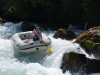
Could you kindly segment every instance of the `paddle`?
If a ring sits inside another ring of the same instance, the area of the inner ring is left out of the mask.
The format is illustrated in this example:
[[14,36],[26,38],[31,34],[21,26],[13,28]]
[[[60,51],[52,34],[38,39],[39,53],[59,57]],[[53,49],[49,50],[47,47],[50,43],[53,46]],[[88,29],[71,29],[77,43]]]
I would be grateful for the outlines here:
[[[44,41],[42,41],[45,45],[47,48],[48,53],[52,53],[51,47],[50,49],[47,45],[46,45]],[[40,39],[42,39],[37,33],[34,28],[35,33],[38,35]]]

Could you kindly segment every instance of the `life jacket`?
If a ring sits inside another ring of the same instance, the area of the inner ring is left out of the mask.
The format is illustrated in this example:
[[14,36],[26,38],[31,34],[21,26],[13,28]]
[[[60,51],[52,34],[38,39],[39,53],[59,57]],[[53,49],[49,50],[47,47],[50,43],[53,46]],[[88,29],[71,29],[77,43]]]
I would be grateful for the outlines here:
[[35,34],[33,38],[33,40],[39,40],[41,38],[39,37],[41,32],[40,31],[36,33]]

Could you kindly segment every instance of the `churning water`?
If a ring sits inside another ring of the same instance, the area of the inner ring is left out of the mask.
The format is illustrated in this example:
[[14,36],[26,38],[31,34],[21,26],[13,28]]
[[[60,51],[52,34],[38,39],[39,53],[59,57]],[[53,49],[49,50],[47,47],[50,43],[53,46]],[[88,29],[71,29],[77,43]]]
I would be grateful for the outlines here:
[[60,39],[54,39],[53,36],[55,32],[56,31],[43,31],[43,34],[49,35],[47,36],[51,39],[52,43],[51,46],[53,53],[51,55],[46,51],[48,50],[42,51],[41,51],[33,53],[27,53],[29,54],[19,52],[14,48],[12,43],[10,39],[12,35],[18,32],[21,32],[21,26],[20,28],[21,23],[22,22],[18,23],[7,22],[3,24],[0,24],[0,75],[71,75],[69,71],[65,71],[67,72],[63,74],[61,69],[60,68],[62,60],[63,55],[66,51],[67,52],[73,51],[78,52],[78,49],[76,48],[80,47],[80,51],[86,55],[87,57],[91,57],[89,55],[84,52],[84,50],[77,44],[72,42],[76,41],[75,40],[75,39],[71,41],[68,41]]

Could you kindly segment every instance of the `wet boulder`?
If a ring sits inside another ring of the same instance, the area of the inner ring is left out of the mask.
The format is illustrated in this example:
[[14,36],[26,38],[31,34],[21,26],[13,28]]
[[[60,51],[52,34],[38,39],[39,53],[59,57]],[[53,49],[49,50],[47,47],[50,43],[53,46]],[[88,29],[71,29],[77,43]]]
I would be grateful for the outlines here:
[[82,69],[82,65],[83,67],[86,62],[86,58],[85,55],[72,52],[68,53],[66,53],[63,55],[61,68],[63,71],[64,74],[66,71],[67,70],[71,71],[71,73],[74,72],[79,72],[80,69]]
[[59,28],[55,33],[53,37],[55,38],[59,38],[69,40],[77,38],[76,37],[75,33],[72,31],[67,31],[62,28]]
[[30,23],[26,21],[24,21],[24,23],[23,21],[21,25],[22,31],[31,31],[36,28],[34,27],[36,26],[34,26]]
[[61,67],[60,68],[62,69],[63,73],[67,72],[65,71],[68,70],[72,73],[79,73],[80,75],[84,75],[86,72],[87,74],[94,73],[100,73],[100,68],[99,70],[100,66],[100,60],[96,59],[91,59],[87,58],[84,54],[74,53],[76,52],[69,52],[71,53],[66,53],[63,55]]
[[93,53],[94,55],[95,56],[100,58],[100,26],[96,27],[94,27],[89,29],[81,34],[76,38],[76,42],[80,44],[84,49],[85,47],[86,52],[91,53],[89,54]]

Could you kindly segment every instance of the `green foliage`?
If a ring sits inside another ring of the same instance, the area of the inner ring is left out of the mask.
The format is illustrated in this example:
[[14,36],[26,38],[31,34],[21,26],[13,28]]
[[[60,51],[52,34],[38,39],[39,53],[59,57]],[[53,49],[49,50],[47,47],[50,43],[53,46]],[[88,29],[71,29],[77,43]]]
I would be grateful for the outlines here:
[[73,30],[72,24],[71,23],[68,27],[68,30],[71,31]]
[[95,45],[96,44],[89,40],[86,40],[85,43],[86,48],[89,50],[90,50],[94,49]]
[[21,20],[42,21],[49,21],[63,23],[71,24],[69,23],[76,24],[85,24],[83,23],[88,22],[92,24],[99,24],[100,14],[99,15],[100,11],[100,8],[99,10],[100,4],[100,0],[96,1],[98,0],[0,0],[0,9],[1,7],[0,11],[3,11],[3,14],[1,14],[0,13],[1,17],[8,18],[8,21],[12,16],[12,18],[16,17],[20,19]]
[[86,33],[84,31],[81,35],[80,33],[80,37],[83,38],[84,38],[84,37]]

